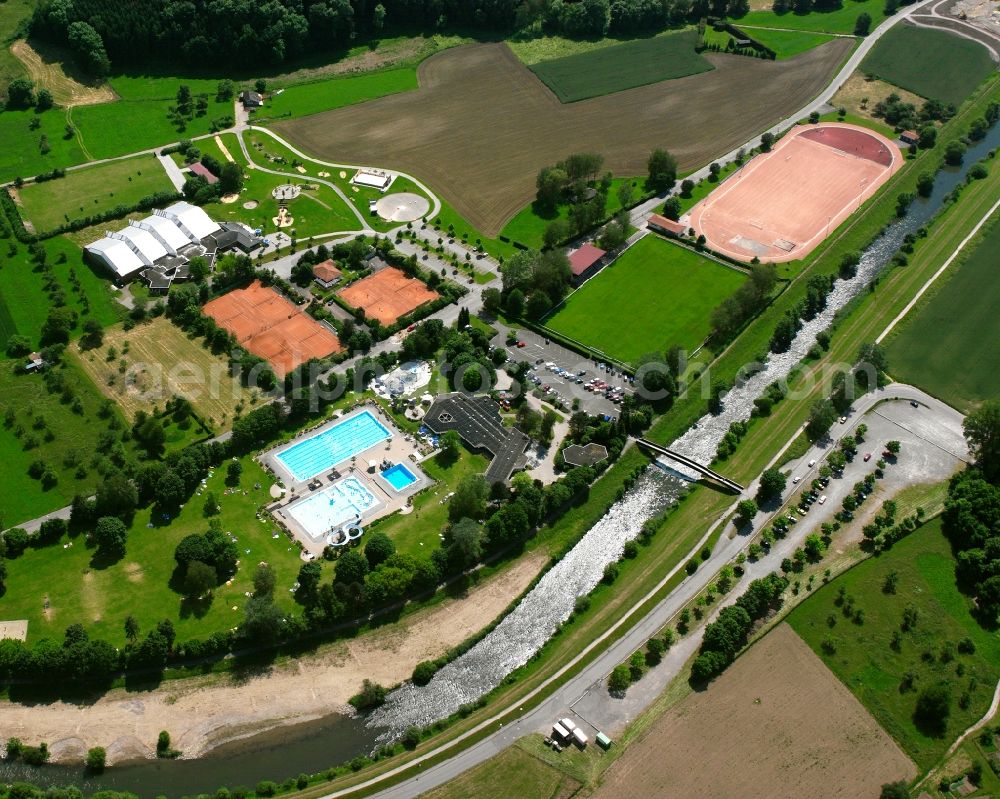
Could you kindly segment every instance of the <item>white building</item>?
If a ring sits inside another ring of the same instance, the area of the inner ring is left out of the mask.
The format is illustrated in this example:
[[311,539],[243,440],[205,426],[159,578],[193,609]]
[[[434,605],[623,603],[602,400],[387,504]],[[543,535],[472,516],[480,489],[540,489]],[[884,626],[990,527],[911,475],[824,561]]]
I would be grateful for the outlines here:
[[142,260],[145,265],[150,266],[168,254],[163,245],[148,231],[131,224],[120,231],[107,234],[111,238],[116,238],[126,242],[136,255]]
[[154,213],[173,222],[191,242],[196,243],[208,236],[221,230],[220,226],[208,216],[204,210],[185,201],[180,201],[162,210],[156,210]]
[[116,278],[118,282],[125,282],[147,266],[124,240],[107,236],[86,246],[85,251],[104,265]]
[[189,244],[190,240],[174,223],[165,217],[154,214],[140,221],[130,223],[147,231],[159,241],[170,255],[176,256],[179,249]]

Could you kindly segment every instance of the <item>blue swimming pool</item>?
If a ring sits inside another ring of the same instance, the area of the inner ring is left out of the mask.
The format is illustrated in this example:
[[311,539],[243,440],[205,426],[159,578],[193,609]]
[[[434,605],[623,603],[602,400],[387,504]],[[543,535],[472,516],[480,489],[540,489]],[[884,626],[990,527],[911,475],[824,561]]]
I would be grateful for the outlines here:
[[395,491],[400,492],[417,481],[417,477],[402,463],[397,463],[380,474],[390,485]]
[[348,477],[290,506],[288,512],[305,530],[312,540],[319,541],[332,532],[340,529],[345,525],[358,523],[369,509],[378,504],[374,495],[356,477]]
[[304,481],[391,437],[390,431],[367,410],[346,419],[316,435],[301,441],[277,455],[277,459],[296,480]]

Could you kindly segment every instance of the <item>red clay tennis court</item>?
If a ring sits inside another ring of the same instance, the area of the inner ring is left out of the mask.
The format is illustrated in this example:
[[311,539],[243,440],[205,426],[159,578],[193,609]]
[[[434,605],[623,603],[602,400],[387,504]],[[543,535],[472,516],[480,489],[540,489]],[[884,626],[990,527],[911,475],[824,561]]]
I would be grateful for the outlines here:
[[321,358],[343,350],[338,336],[271,288],[264,287],[259,281],[254,281],[249,287],[230,292],[206,304],[203,309],[218,325],[234,335],[239,343],[250,352],[268,361],[278,376],[283,377],[299,365],[313,358]]
[[387,267],[339,291],[338,295],[354,308],[364,309],[367,318],[374,319],[386,326],[393,324],[402,316],[439,297],[437,293],[430,289],[419,279],[409,277],[398,269]]
[[782,262],[803,258],[867,199],[902,165],[902,155],[895,144],[880,134],[861,127],[837,123],[797,127],[780,140],[771,152],[755,157],[691,210],[687,225],[706,237],[708,248],[742,261]]

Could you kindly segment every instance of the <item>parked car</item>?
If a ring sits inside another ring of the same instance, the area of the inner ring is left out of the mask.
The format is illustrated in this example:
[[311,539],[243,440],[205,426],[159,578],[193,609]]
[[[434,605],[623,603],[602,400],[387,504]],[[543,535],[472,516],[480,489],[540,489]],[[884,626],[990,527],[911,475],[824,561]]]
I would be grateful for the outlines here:
[[864,455],[863,460],[866,462],[870,461],[872,454],[873,453],[869,452]]
[[825,504],[827,500],[827,496],[823,495],[819,498],[818,503],[821,505]]

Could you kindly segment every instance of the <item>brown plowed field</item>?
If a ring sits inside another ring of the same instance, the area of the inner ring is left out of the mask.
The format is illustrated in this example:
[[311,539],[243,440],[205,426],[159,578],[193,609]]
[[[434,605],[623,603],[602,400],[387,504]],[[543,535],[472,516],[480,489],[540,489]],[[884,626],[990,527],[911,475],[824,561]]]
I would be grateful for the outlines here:
[[703,692],[693,694],[658,719],[610,768],[592,799],[648,799],[652,797],[710,797],[714,799],[772,799],[776,797],[813,797],[853,799],[878,796],[881,784],[915,776],[914,765],[860,703],[789,626],[782,624],[763,638]]
[[478,44],[451,49],[425,60],[417,71],[421,89],[274,125],[275,129],[298,147],[334,162],[374,164],[413,173],[445,197],[468,222],[488,236],[495,236],[507,221],[534,197],[537,170],[574,152],[592,151],[604,154],[606,167],[619,176],[644,174],[650,150],[664,146],[677,156],[682,170],[691,170],[728,151],[804,105],[823,88],[852,45],[850,39],[838,39],[787,61],[769,62],[737,56],[707,55],[716,68],[709,72],[564,105],[502,44]]

